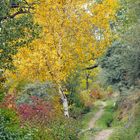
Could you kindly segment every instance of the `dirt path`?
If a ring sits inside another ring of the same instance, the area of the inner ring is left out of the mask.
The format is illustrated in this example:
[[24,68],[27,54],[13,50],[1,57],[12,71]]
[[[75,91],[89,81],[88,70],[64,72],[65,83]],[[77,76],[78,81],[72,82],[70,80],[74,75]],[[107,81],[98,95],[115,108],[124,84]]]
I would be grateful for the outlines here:
[[113,131],[113,129],[105,129],[107,130],[103,130],[96,135],[94,140],[108,140],[108,139],[112,133]]
[[[88,125],[87,129],[82,130],[80,134],[83,133],[84,133],[89,130],[95,127],[95,124],[97,120],[101,118],[104,111],[104,105],[100,107],[99,110],[93,117],[90,121]],[[93,137],[92,136],[88,138],[90,139],[88,140],[108,140],[109,136],[112,134],[113,130],[114,129],[106,129],[104,130],[103,130],[98,133]]]
[[90,121],[88,125],[88,129],[94,128],[94,126],[96,122],[102,115],[104,111],[103,106],[102,108],[101,106],[99,110],[95,115]]
[[82,130],[79,134],[80,136],[82,133],[86,133],[85,132],[90,130],[90,129],[94,128],[94,126],[96,122],[102,115],[104,110],[103,111],[103,107],[100,107],[99,111],[95,114],[88,124],[88,127],[87,128]]

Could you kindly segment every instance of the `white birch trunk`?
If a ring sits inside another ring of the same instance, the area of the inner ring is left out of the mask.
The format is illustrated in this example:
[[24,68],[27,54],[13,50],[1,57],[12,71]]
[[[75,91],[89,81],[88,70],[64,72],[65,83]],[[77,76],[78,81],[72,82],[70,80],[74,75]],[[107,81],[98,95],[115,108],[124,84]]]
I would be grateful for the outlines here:
[[59,88],[59,93],[61,97],[63,104],[64,116],[68,117],[69,118],[68,104],[67,97],[64,95],[62,90],[60,86]]

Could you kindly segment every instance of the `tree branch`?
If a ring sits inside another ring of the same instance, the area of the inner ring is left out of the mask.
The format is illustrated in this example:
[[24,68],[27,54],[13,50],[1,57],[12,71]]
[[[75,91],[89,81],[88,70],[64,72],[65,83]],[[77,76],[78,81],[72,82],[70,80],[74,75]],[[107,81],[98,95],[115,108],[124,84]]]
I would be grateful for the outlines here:
[[95,65],[85,68],[85,70],[89,70],[97,68],[99,65],[100,64],[95,64]]
[[22,10],[18,11],[15,13],[11,15],[8,15],[4,17],[0,18],[1,21],[9,18],[11,19],[17,16],[18,15],[27,13],[31,13],[29,11],[25,11]]
[[[6,16],[2,17],[0,17],[0,21],[5,20],[9,18],[11,19],[16,17],[18,15],[23,14],[32,13],[29,11],[34,9],[34,5],[38,3],[36,2],[29,3],[25,0],[24,1],[24,6],[21,6],[15,7],[19,10],[14,13],[10,15],[7,14]],[[11,7],[11,9],[12,9],[12,8]]]

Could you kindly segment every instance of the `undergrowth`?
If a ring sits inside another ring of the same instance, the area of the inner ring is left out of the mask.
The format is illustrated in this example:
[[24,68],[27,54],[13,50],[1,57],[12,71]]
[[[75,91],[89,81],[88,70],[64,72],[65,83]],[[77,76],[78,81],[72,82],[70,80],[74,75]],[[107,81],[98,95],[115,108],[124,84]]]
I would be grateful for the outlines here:
[[123,122],[121,123],[118,122],[118,126],[114,129],[114,133],[112,135],[109,140],[140,140],[140,103],[138,104],[136,104],[134,108],[134,112],[132,112],[132,110],[129,110],[129,112],[131,111],[133,114],[132,118],[126,122],[124,124]]

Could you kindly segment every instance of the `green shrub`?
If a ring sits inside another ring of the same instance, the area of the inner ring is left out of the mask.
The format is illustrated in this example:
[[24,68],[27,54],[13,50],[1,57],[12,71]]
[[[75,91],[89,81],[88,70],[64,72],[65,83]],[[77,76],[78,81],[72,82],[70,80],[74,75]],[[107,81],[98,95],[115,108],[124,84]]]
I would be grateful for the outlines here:
[[88,107],[84,107],[82,111],[82,114],[86,114],[90,112],[91,111],[91,107],[87,106]]
[[132,126],[128,128],[124,127],[117,128],[116,130],[111,137],[110,140],[140,140],[138,139],[140,132],[139,134],[140,130],[140,120],[138,121],[137,121],[132,125],[130,125]]
[[127,122],[128,123],[120,127],[116,128],[116,129],[110,138],[110,140],[139,140],[140,138],[140,111],[139,113],[140,107],[140,103],[137,107],[135,104],[135,114],[134,112],[132,120],[130,120]]
[[33,83],[31,84],[32,83],[25,85],[27,86],[23,86],[20,92],[20,95],[17,101],[18,104],[23,103],[31,102],[29,100],[31,96],[36,96],[42,98],[46,100],[53,100],[54,96],[58,95],[57,94],[57,91],[56,90],[51,83],[47,82],[42,83],[38,82]]
[[70,115],[71,117],[77,119],[75,118],[80,118],[81,116],[81,114],[83,110],[82,108],[74,106],[72,106],[70,110]]
[[91,108],[88,106],[82,106],[78,107],[74,105],[70,108],[70,116],[75,119],[80,119],[81,118],[83,114],[88,114],[86,113],[90,112]]
[[0,90],[0,102],[3,100],[4,96],[4,92]]
[[61,118],[60,116],[60,118],[52,122],[51,123],[49,127],[50,132],[48,133],[52,136],[53,140],[78,140],[77,134],[78,134],[79,129],[79,125],[76,120],[72,119],[68,119],[63,117]]
[[85,114],[89,112],[90,111],[90,107],[89,106],[85,106],[83,101],[81,99],[80,95],[75,93],[71,93],[67,95],[70,107],[70,116],[73,118],[79,118],[83,115],[81,114]]
[[28,130],[28,127],[21,128],[20,125],[20,123],[16,113],[13,111],[9,109],[0,109],[0,124],[1,122],[0,127],[0,140],[33,140],[32,136],[33,134],[29,128]]
[[69,119],[62,117],[56,117],[58,118],[52,121],[46,126],[44,126],[33,128],[34,130],[33,140],[78,140],[77,133],[78,135],[79,124],[74,120],[70,118],[71,119]]

